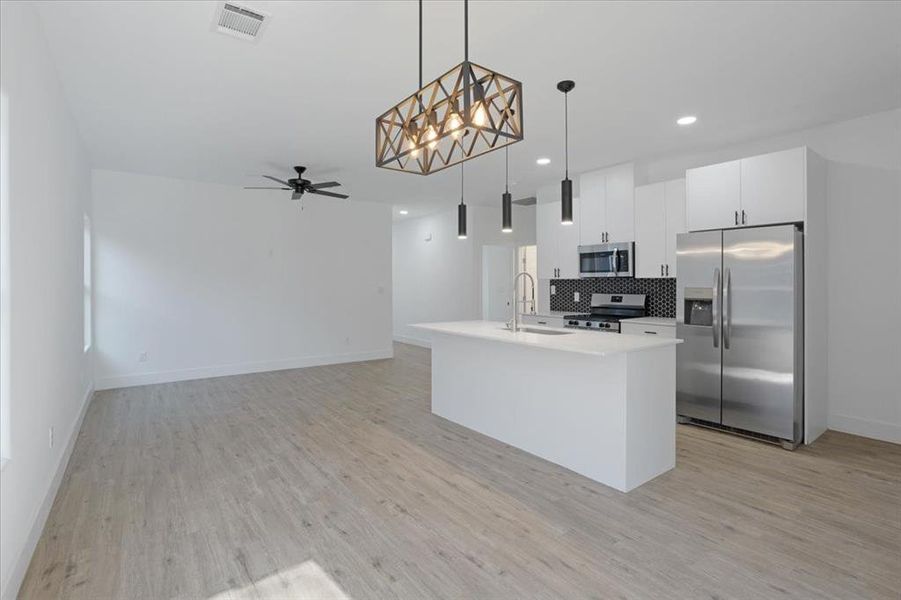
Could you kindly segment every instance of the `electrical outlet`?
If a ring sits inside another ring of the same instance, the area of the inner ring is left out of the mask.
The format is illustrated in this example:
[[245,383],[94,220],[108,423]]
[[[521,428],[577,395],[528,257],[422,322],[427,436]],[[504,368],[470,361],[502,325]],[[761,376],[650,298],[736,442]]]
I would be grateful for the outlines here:
[[550,288],[550,295],[555,295],[556,293],[556,287],[555,285],[551,285]]
[[138,361],[141,362],[147,362],[148,358],[148,355],[146,351],[139,353]]
[[345,345],[349,345],[350,343],[350,337],[345,337]]
[[574,299],[573,297],[574,302],[578,303],[580,298],[579,293],[580,292],[576,291],[574,293]]
[[52,425],[49,429],[49,448],[53,449],[54,443],[54,428]]

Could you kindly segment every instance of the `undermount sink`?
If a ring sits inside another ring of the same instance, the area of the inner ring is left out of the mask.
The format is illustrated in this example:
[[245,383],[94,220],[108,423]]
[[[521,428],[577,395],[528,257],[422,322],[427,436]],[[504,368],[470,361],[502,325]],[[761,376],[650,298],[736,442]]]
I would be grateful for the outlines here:
[[[544,329],[525,327],[520,327],[518,331],[521,332],[531,333],[543,335],[567,335],[573,332],[567,331],[548,329]],[[510,329],[506,328],[504,329],[512,332]]]

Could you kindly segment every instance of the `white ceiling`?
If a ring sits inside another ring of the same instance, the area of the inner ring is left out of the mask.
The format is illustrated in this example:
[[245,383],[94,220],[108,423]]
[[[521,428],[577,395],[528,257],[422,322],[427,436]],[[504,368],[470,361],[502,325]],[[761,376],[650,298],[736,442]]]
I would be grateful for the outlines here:
[[[409,208],[412,216],[459,202],[459,169],[424,177],[374,168],[374,117],[413,91],[417,82],[417,10],[415,2],[259,2],[246,3],[271,13],[272,20],[256,45],[210,31],[215,2],[36,2],[68,98],[95,167],[243,185],[265,185],[259,174],[288,175],[291,164],[307,164],[312,180],[339,178],[354,199],[386,202]],[[628,160],[712,147],[901,106],[901,3],[782,2],[738,3],[478,1],[470,5],[470,53],[472,60],[523,81],[525,141],[510,148],[514,197],[531,195],[538,186],[560,180],[563,165],[562,99],[555,82],[568,77],[578,84],[570,96],[570,171],[577,172]],[[424,75],[426,82],[462,60],[462,1],[428,2],[424,10]],[[467,202],[497,202],[503,186],[503,153],[496,152],[467,163]],[[675,117],[695,113],[700,120],[689,129],[675,126]],[[540,155],[553,159],[548,168],[534,165]]]

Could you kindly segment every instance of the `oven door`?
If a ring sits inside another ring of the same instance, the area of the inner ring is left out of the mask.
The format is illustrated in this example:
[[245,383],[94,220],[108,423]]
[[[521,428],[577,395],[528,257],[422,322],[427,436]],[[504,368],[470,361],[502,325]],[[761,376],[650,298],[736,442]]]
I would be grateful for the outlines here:
[[579,247],[580,277],[631,277],[634,273],[634,243],[625,243],[605,244]]

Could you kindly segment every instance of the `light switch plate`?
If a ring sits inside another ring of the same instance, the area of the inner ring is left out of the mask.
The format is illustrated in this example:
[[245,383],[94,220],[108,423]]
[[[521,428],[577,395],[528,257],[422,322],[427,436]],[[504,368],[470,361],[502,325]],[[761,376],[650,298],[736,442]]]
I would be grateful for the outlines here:
[[574,293],[574,302],[578,303],[580,298],[579,293],[580,292],[576,291]]

